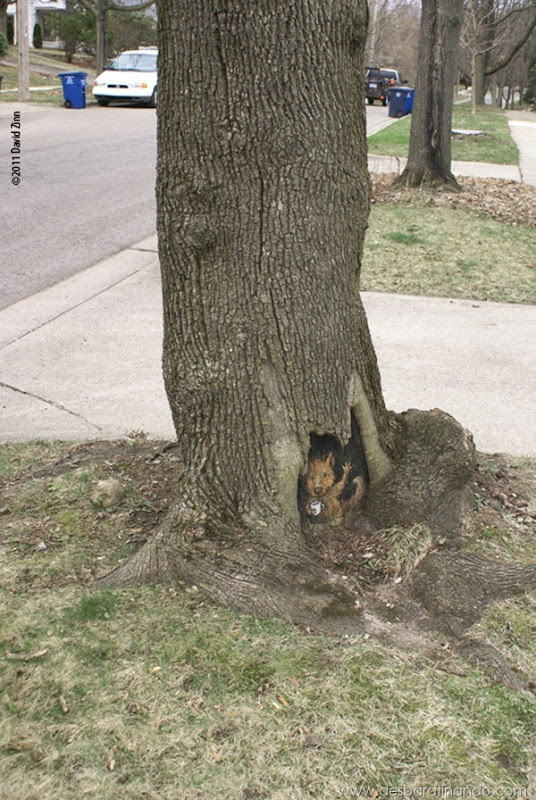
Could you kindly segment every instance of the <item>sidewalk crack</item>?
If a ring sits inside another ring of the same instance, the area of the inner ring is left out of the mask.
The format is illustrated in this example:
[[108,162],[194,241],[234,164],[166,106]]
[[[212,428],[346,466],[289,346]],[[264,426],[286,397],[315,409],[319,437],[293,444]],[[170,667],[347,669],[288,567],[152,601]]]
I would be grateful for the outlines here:
[[82,415],[75,412],[67,408],[61,404],[31,392],[26,391],[6,383],[0,381],[0,387],[39,401],[44,403],[80,420],[97,431],[102,432],[103,429],[95,423],[91,422]]

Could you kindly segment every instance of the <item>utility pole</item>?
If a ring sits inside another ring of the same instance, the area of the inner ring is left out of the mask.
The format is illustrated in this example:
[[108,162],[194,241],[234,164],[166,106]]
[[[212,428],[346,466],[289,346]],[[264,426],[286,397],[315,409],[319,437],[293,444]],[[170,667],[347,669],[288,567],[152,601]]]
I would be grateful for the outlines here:
[[26,101],[30,99],[29,84],[29,4],[30,0],[17,0],[17,33],[18,55],[18,101]]

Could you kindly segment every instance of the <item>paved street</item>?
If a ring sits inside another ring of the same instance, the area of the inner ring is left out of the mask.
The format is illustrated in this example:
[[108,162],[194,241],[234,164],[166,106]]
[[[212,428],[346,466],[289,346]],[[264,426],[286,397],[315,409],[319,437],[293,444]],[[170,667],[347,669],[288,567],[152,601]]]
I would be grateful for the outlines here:
[[[2,244],[0,282],[0,309],[82,270],[154,233],[156,227],[154,190],[156,155],[156,112],[150,109],[121,107],[105,109],[94,106],[79,110],[3,102],[0,106],[0,179],[2,198]],[[21,109],[21,182],[17,187],[11,184],[11,123],[16,109]]]
[[384,107],[380,104],[368,105],[366,105],[367,125],[367,137],[377,132],[388,125],[392,124],[395,120],[388,116],[389,107]]

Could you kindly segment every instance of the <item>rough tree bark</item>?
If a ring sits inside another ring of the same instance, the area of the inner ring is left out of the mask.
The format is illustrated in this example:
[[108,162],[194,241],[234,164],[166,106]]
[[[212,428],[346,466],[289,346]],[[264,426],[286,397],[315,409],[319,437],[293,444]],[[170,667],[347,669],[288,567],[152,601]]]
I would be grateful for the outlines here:
[[422,0],[422,7],[417,76],[414,105],[412,116],[408,162],[404,171],[397,181],[399,185],[418,186],[423,184],[436,185],[446,184],[456,187],[457,182],[451,171],[451,146],[452,100],[457,72],[457,60],[463,8],[463,0]]
[[300,495],[314,437],[328,437],[343,448],[356,430],[369,487],[366,511],[379,524],[426,519],[435,530],[454,523],[474,464],[470,436],[445,413],[410,412],[397,417],[385,409],[376,360],[358,288],[369,197],[362,77],[367,15],[365,1],[260,0],[256,3],[214,0],[161,0],[159,8],[158,230],[164,301],[164,372],[167,391],[184,463],[174,507],[153,540],[101,582],[105,585],[178,578],[197,586],[214,600],[258,614],[277,614],[314,626],[360,625],[354,596],[319,566],[308,546]]

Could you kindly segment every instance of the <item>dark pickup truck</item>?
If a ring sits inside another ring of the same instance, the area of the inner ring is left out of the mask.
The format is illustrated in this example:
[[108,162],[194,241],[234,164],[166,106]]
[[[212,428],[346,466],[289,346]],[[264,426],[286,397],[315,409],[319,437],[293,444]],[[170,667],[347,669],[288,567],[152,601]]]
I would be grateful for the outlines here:
[[399,74],[396,70],[377,67],[367,67],[365,75],[365,91],[367,102],[372,105],[375,100],[380,100],[384,106],[387,104],[389,91],[391,87],[400,85],[400,81]]

